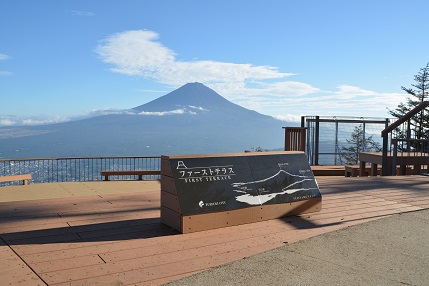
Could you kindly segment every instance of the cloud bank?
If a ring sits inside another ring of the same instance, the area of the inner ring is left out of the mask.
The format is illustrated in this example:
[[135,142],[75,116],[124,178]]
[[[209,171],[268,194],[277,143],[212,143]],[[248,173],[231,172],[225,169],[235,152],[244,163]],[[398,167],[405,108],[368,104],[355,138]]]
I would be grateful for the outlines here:
[[30,116],[26,117],[24,116],[4,115],[0,115],[0,127],[9,126],[17,126],[36,125],[40,125],[60,123],[70,121],[75,119],[76,118],[84,118],[83,116],[81,117],[71,117],[49,116],[42,115],[36,116]]
[[[187,61],[177,60],[175,52],[158,42],[159,35],[152,31],[139,30],[137,31],[129,31],[115,34],[103,40],[96,50],[101,59],[112,66],[111,71],[133,76],[140,76],[173,87],[178,87],[190,82],[201,82],[213,88],[218,92],[230,98],[240,97],[244,91],[259,95],[262,91],[267,94],[274,94],[279,96],[286,91],[295,93],[298,88],[300,94],[317,91],[317,89],[305,84],[294,82],[276,82],[268,86],[264,81],[284,79],[295,74],[278,72],[278,68],[270,66],[257,66],[250,64],[241,64],[211,61]],[[252,89],[249,84],[256,87]]]
[[132,109],[105,109],[93,110],[82,115],[74,116],[50,116],[42,115],[25,117],[25,116],[4,115],[0,115],[0,127],[17,126],[25,126],[53,124],[84,119],[104,115],[123,115],[146,116],[160,116],[179,115],[183,115],[188,114],[195,115],[200,112],[210,111],[200,106],[194,106],[190,105],[188,106],[177,106],[177,108],[172,110],[153,112],[144,111],[140,112]]
[[209,61],[178,61],[174,52],[157,41],[159,37],[157,33],[151,31],[139,30],[114,34],[103,41],[96,50],[104,62],[108,63],[113,65],[112,71],[130,75],[135,75],[142,76],[156,80],[164,84],[175,86],[179,86],[189,82],[223,82],[227,79],[228,82],[243,82],[249,80],[260,80],[267,79],[284,78],[293,74],[289,73],[281,73],[275,67],[265,66],[256,66],[249,64],[240,64]]

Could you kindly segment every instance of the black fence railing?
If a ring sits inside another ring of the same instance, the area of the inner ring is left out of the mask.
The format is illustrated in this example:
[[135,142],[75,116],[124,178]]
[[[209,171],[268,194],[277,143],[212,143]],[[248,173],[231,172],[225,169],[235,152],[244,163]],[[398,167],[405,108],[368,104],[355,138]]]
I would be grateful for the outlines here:
[[[120,157],[114,156],[111,157],[92,157],[70,158],[36,158],[14,159],[0,159],[0,176],[8,176],[26,174],[30,174],[33,176],[29,183],[69,182],[82,181],[97,181],[102,180],[101,171],[110,171],[115,170],[119,171],[132,170],[160,170],[160,156],[145,156],[143,157],[133,156]],[[134,179],[135,176],[111,176],[109,180],[120,180]],[[160,175],[147,175],[142,179],[159,179]],[[2,182],[0,186],[19,184],[19,182]]]
[[[309,160],[310,165],[334,165],[357,164],[358,152],[367,152],[366,148],[370,141],[380,145],[381,150],[382,141],[378,134],[389,125],[390,119],[386,118],[347,117],[313,116],[301,116],[301,128],[306,128],[306,138],[305,151]],[[354,157],[349,155],[351,149],[357,153]]]

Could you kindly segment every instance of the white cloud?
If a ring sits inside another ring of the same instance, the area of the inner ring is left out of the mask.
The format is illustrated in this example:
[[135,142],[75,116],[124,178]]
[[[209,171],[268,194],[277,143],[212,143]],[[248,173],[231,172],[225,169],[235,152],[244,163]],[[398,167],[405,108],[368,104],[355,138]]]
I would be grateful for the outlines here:
[[73,11],[70,11],[71,15],[74,16],[81,16],[86,17],[90,16],[94,16],[96,15],[92,12],[84,11],[71,10]]
[[[201,82],[232,99],[244,95],[270,93],[278,94],[295,92],[299,95],[317,91],[308,84],[294,82],[284,82],[268,84],[265,80],[282,80],[295,74],[279,72],[277,67],[267,66],[257,66],[250,64],[239,64],[206,60],[202,61],[184,61],[176,59],[176,54],[170,49],[158,42],[159,35],[153,31],[139,30],[137,31],[128,31],[115,34],[107,38],[97,47],[96,51],[103,61],[112,65],[111,71],[134,76],[141,76],[173,87],[177,87],[190,82]],[[251,83],[253,88],[248,87]]]
[[367,90],[362,89],[358,87],[346,85],[341,85],[337,87],[339,90],[335,92],[335,95],[342,98],[351,98],[365,96],[371,96],[375,94],[375,92]]
[[209,110],[202,107],[189,105],[188,107],[194,109],[196,109],[202,111],[209,111]]
[[162,73],[157,74],[157,79],[166,84],[173,85],[181,85],[188,82],[219,83],[240,83],[248,81],[274,79],[279,79],[287,77],[293,74],[282,73],[278,72],[276,68],[268,66],[254,66],[250,64],[242,64],[228,63],[209,61],[195,61],[193,62],[174,62],[166,69],[162,70]]
[[192,110],[209,111],[201,107],[192,106],[188,106],[188,108],[179,108],[174,110],[157,112],[138,112],[132,109],[128,110],[118,109],[102,109],[92,110],[81,115],[73,116],[48,116],[44,115],[28,116],[4,115],[0,115],[0,127],[11,126],[17,126],[40,125],[52,124],[78,120],[104,115],[113,115],[156,116],[177,115],[186,114],[190,114],[194,115],[198,113]]
[[159,75],[169,69],[169,65],[175,63],[175,56],[172,51],[156,41],[159,37],[156,33],[149,31],[129,31],[121,33],[115,34],[106,39],[97,47],[96,52],[100,55],[104,62],[108,63],[113,65],[112,71],[129,75],[137,75],[158,80]]
[[0,126],[11,126],[16,125],[16,122],[10,119],[6,118],[2,119],[0,119]]
[[139,115],[159,116],[171,115],[186,114],[197,114],[196,112],[190,111],[186,109],[177,109],[175,110],[159,112],[148,112],[144,111],[139,113]]
[[301,121],[301,117],[297,115],[287,114],[285,115],[280,115],[272,116],[275,118],[281,121],[292,122],[299,122]]
[[386,110],[386,108],[393,109],[397,107],[400,102],[404,100],[404,94],[398,93],[381,93],[374,91],[362,89],[358,87],[345,85],[337,86],[338,91],[334,92],[327,103],[335,103],[342,106],[342,108],[347,108],[351,110],[358,108],[363,108],[374,111],[379,111]]
[[69,121],[73,119],[72,117],[50,116],[45,116],[41,115],[37,116],[22,116],[4,115],[0,115],[0,126],[11,126],[34,125],[39,125],[59,123]]
[[[87,117],[92,117],[102,115],[112,115],[110,114],[119,115],[123,114],[128,115],[146,115],[161,116],[170,115],[191,114],[197,114],[196,112],[189,110],[186,108],[179,108],[177,109],[168,111],[152,112],[145,111],[139,112],[132,110],[106,109],[94,110],[89,113],[88,113]],[[206,110],[201,107],[188,106],[191,108],[199,110]]]
[[[341,85],[343,86],[337,86],[338,90],[332,91],[324,91],[316,96],[297,98],[288,106],[293,109],[305,106],[308,114],[301,114],[304,115],[309,115],[313,114],[322,115],[363,116],[378,117],[385,117],[387,113],[387,109],[393,109],[397,107],[400,102],[404,100],[404,95],[400,93],[381,93],[374,91],[362,89],[358,87]],[[322,112],[327,113],[328,114],[319,114]]]
[[0,60],[6,60],[10,59],[10,56],[9,56],[5,54],[0,54]]
[[0,71],[0,76],[8,76],[13,75],[13,73],[8,71]]
[[0,115],[0,126],[14,126],[37,125],[54,124],[59,123],[77,120],[93,117],[101,115],[114,114],[128,114],[132,113],[126,110],[106,109],[99,110],[93,110],[81,115],[73,116],[55,116],[41,115],[27,116],[5,115]]
[[313,87],[310,85],[305,83],[292,81],[289,81],[285,82],[278,82],[267,85],[264,94],[275,96],[282,96],[286,95],[295,96],[301,96],[318,92],[320,92],[320,89]]
[[93,110],[92,110],[85,115],[86,118],[91,117],[103,115],[112,115],[110,114],[118,115],[125,114],[130,115],[134,115],[135,113],[129,110],[117,109],[95,109]]
[[382,93],[357,87],[356,86],[339,86],[335,89],[331,91],[321,90],[317,93],[305,94],[301,96],[286,95],[280,96],[265,96],[255,95],[251,97],[239,99],[235,102],[247,108],[252,109],[265,114],[269,114],[277,119],[290,122],[298,122],[300,116],[305,115],[338,116],[373,117],[380,117],[384,118],[389,117],[388,109],[395,109],[400,102],[404,100],[404,94],[398,93]]

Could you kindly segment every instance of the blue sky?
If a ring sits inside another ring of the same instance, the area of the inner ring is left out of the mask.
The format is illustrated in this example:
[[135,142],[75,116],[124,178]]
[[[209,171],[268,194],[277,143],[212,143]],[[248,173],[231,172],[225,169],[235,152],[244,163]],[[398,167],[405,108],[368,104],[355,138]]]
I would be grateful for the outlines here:
[[111,110],[131,108],[148,102],[189,82],[202,82],[229,100],[247,108],[282,119],[295,119],[303,115],[375,117],[388,117],[387,108],[394,108],[407,97],[400,86],[410,87],[414,80],[414,75],[429,62],[429,39],[427,35],[427,14],[429,2],[424,0],[297,1],[284,0],[186,1],[97,0],[87,1],[44,1],[2,0],[0,6],[0,126],[11,125],[56,122],[103,113]]

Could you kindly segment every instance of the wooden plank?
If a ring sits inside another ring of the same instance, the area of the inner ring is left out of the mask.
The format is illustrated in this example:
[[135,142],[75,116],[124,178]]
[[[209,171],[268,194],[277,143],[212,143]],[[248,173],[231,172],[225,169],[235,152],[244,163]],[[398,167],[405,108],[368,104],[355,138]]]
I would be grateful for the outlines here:
[[[165,174],[161,175],[161,190],[165,192],[168,192],[172,194],[177,196],[177,193],[175,183],[173,178],[165,175],[163,175]],[[170,171],[171,173],[171,170]]]
[[48,216],[81,216],[86,213],[98,214],[105,213],[103,210],[109,210],[106,212],[124,211],[124,207],[131,211],[134,209],[139,210],[146,208],[150,208],[159,207],[159,191],[149,191],[147,192],[124,194],[118,195],[92,196],[72,198],[42,200],[32,201],[30,204],[28,201],[0,203],[0,222],[9,220],[9,218],[25,217],[34,218]]
[[[109,195],[43,201],[28,201],[10,206],[6,203],[0,204],[0,229],[7,225],[7,234],[0,234],[1,238],[10,242],[10,246],[37,274],[42,276],[49,283],[60,283],[57,285],[88,285],[112,283],[135,284],[153,284],[158,285],[200,271],[289,243],[352,225],[402,212],[411,211],[429,207],[429,181],[427,177],[412,176],[408,177],[378,177],[370,178],[318,177],[317,181],[323,197],[323,207],[320,212],[248,224],[179,235],[161,224],[159,214],[160,192]],[[14,274],[17,268],[12,267],[0,270],[1,278],[9,284],[18,284],[20,277]],[[7,255],[0,250],[1,260]],[[1,216],[4,212],[9,215],[4,220]],[[36,210],[36,215],[31,217],[31,210]],[[73,237],[76,233],[80,235],[79,240]],[[61,209],[64,217],[57,216]],[[35,230],[30,227],[34,222]],[[105,185],[111,183],[98,182]]]
[[86,267],[102,264],[106,264],[99,255],[87,255],[83,256],[75,257],[70,257],[63,259],[59,259],[55,260],[36,263],[32,263],[32,269],[40,274],[45,273],[60,271],[66,269],[70,269]]
[[162,176],[173,177],[172,170],[169,159],[171,157],[169,156],[161,156],[161,179],[162,177]]
[[[297,223],[293,225],[286,224],[281,220],[273,220],[252,224],[242,225],[229,228],[225,228],[203,232],[194,233],[183,235],[163,236],[155,237],[152,239],[119,241],[107,243],[100,242],[96,244],[82,243],[78,244],[74,243],[50,247],[44,246],[37,246],[38,250],[33,253],[28,253],[24,254],[25,259],[34,262],[40,262],[61,259],[65,259],[68,257],[76,257],[95,254],[106,255],[105,257],[117,257],[115,253],[119,256],[124,256],[120,253],[129,253],[125,255],[127,256],[132,254],[136,257],[143,256],[150,256],[179,249],[192,248],[217,243],[225,243],[232,240],[254,237],[264,237],[269,229],[271,233],[278,233],[292,230],[296,227]],[[290,221],[301,220],[296,218],[290,217]],[[43,257],[38,254],[46,251]]]
[[1,282],[0,284],[5,285],[45,285],[45,283],[28,267],[22,259],[18,256],[6,245],[0,239],[0,259],[1,263],[0,272]]
[[344,166],[340,165],[318,165],[314,166],[310,166],[314,176],[344,176]]
[[[168,277],[178,277],[181,275],[187,275],[198,271],[202,271],[225,263],[234,261],[251,255],[256,249],[262,252],[273,248],[272,244],[260,245],[248,248],[236,250],[228,253],[220,253],[215,256],[209,256],[201,257],[197,259],[187,260],[180,263],[169,263],[156,266],[133,270],[86,278],[76,280],[72,278],[71,281],[65,281],[55,285],[92,285],[96,284],[105,285],[116,283],[116,285],[134,285],[138,283],[146,283]],[[281,244],[274,246],[277,247],[281,245]]]
[[161,206],[161,222],[167,226],[171,227],[171,228],[179,231],[183,228],[182,223],[182,217],[181,213],[176,212],[164,206]]
[[59,228],[70,227],[66,222],[61,221],[61,218],[57,221],[51,221],[43,219],[38,221],[36,220],[28,221],[28,220],[17,222],[7,222],[1,224],[0,233],[1,234],[19,233],[44,230],[52,228]]
[[[245,253],[252,253],[248,250],[267,247],[270,249],[277,246],[281,246],[284,242],[277,242],[273,241],[251,238],[247,239],[233,241],[223,245],[221,250],[218,245],[208,245],[200,247],[163,253],[159,255],[146,257],[141,257],[123,260],[119,263],[109,263],[69,269],[46,273],[41,273],[41,277],[49,283],[57,284],[75,280],[77,276],[80,279],[91,279],[92,277],[109,276],[113,272],[119,268],[122,273],[128,273],[135,270],[145,271],[149,268],[153,267],[158,269],[168,263],[182,264],[191,261],[206,260],[204,259],[225,255],[229,256],[229,253],[241,250]],[[132,283],[141,281],[131,281],[127,279],[121,281],[125,284]],[[152,278],[158,278],[159,273],[152,273]],[[144,278],[139,276],[139,279]],[[171,269],[169,271],[175,271]]]
[[161,205],[178,213],[181,213],[181,210],[179,201],[178,196],[166,191],[161,190]]

